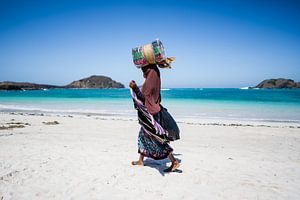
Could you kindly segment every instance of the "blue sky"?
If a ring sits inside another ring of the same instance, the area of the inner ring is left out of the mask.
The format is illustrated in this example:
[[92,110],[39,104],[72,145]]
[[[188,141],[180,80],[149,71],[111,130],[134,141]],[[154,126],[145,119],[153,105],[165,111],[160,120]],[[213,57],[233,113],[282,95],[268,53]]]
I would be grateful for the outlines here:
[[189,0],[133,1],[58,1],[52,0],[28,1],[0,0],[0,81],[24,81],[62,85],[93,74],[109,76],[127,85],[132,78],[141,84],[143,80],[141,71],[132,64],[131,48],[148,43],[157,38],[161,39],[167,50],[167,55],[178,57],[172,70],[166,69],[161,70],[163,87],[235,87],[252,86],[267,78],[291,78],[300,82],[300,3],[296,1],[193,1]]

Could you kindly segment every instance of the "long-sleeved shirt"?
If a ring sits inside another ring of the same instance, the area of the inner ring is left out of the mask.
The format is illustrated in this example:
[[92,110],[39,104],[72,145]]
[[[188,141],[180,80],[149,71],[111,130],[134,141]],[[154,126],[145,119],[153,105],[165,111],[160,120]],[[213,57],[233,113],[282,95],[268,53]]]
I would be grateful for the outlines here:
[[161,109],[160,104],[161,100],[160,91],[161,85],[161,81],[159,76],[159,72],[156,66],[154,67],[149,68],[145,73],[144,71],[145,81],[141,91],[137,86],[134,90],[137,95],[138,98],[144,102],[149,112],[153,115],[157,114]]

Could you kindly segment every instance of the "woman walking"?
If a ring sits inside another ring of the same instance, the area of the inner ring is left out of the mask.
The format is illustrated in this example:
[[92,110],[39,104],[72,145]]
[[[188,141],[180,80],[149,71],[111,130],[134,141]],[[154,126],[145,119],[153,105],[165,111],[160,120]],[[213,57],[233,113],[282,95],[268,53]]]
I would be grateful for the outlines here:
[[[164,159],[168,157],[172,162],[171,166],[163,171],[168,172],[175,171],[180,165],[179,163],[172,154],[173,150],[169,143],[170,141],[174,140],[179,139],[179,130],[174,120],[169,114],[165,108],[160,105],[161,99],[161,85],[160,72],[156,64],[151,64],[141,67],[145,79],[141,91],[136,85],[135,81],[131,81],[129,85],[132,90],[135,107],[138,111],[139,118],[139,122],[142,126],[139,132],[138,139],[138,149],[139,157],[138,161],[132,161],[132,165],[144,166],[144,157],[149,157],[156,160]],[[166,127],[172,127],[173,125],[173,129],[177,130],[176,136],[172,138],[171,135],[171,131],[166,129]],[[174,121],[168,122],[170,119]]]

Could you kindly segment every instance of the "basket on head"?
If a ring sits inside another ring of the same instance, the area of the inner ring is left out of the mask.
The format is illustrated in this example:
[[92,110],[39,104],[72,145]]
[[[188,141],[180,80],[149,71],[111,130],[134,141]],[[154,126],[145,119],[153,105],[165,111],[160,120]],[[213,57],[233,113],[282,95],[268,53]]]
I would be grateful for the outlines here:
[[171,66],[170,67],[171,62],[175,60],[175,57],[167,58],[165,54],[165,50],[163,45],[161,41],[158,39],[149,44],[138,47],[132,49],[133,61],[136,66],[136,67],[140,68],[150,64],[156,64],[160,67],[164,68],[166,67],[170,68]]

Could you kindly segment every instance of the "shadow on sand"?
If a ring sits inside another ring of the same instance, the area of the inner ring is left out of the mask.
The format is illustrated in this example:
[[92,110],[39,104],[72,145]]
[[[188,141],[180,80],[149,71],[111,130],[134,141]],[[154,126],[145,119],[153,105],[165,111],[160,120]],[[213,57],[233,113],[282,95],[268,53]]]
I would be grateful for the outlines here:
[[[166,173],[167,174],[171,172],[164,172],[164,170],[168,168],[171,164],[171,162],[168,158],[161,160],[155,160],[147,158],[144,161],[144,166],[146,167],[150,167],[155,169],[159,171],[159,173],[164,177]],[[177,158],[183,154],[174,154],[176,153],[172,154],[175,156],[179,163],[181,163],[181,159]],[[179,169],[174,172],[171,173],[182,173],[183,171]]]

